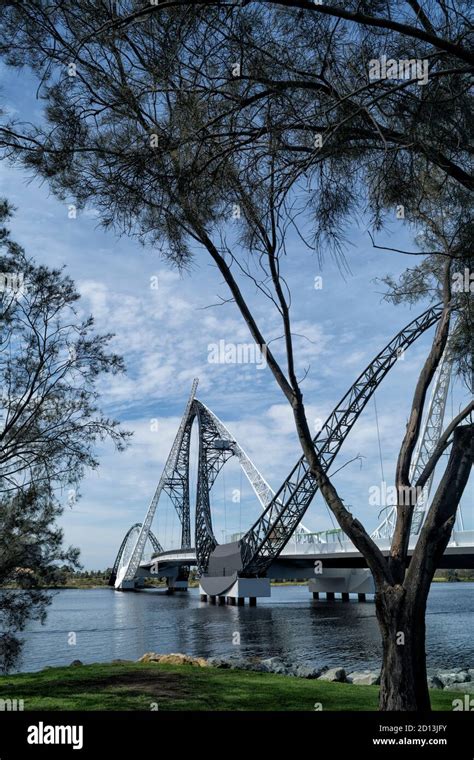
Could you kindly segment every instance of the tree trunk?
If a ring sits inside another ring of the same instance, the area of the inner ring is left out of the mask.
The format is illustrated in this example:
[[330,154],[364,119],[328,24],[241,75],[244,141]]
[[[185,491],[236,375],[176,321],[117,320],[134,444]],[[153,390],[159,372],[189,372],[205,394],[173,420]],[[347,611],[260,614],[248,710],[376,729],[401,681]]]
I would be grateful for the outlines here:
[[425,636],[424,613],[427,599],[418,597],[415,603],[410,602],[410,597],[401,585],[392,586],[386,585],[378,591],[375,598],[377,617],[381,631],[383,648],[383,658],[379,702],[379,709],[385,711],[405,711],[430,710],[430,702],[426,676]]
[[448,464],[439,484],[424,523],[404,579],[404,585],[378,584],[375,600],[377,616],[382,635],[383,655],[379,706],[380,710],[431,710],[427,684],[425,640],[425,621],[426,605],[432,579],[449,541],[454,523],[457,508],[469,478],[472,462],[472,444],[473,424],[455,428]]

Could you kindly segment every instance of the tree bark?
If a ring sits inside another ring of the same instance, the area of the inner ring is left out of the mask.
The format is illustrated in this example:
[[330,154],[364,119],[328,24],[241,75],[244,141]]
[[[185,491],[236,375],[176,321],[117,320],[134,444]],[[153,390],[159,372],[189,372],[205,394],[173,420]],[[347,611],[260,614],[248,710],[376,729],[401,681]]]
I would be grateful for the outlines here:
[[383,654],[379,703],[379,709],[385,711],[430,711],[430,701],[427,683],[425,641],[425,614],[427,593],[422,593],[414,598],[410,596],[402,585],[388,586],[377,592],[375,600],[377,617],[382,636]]
[[429,711],[431,707],[427,684],[425,638],[425,618],[427,598],[434,573],[450,539],[458,505],[468,480],[472,463],[472,443],[473,425],[467,425],[456,428],[448,464],[438,487],[415,549],[403,584],[392,585],[385,583],[378,586],[375,598],[377,617],[382,636],[383,654],[379,704],[379,709],[386,711]]

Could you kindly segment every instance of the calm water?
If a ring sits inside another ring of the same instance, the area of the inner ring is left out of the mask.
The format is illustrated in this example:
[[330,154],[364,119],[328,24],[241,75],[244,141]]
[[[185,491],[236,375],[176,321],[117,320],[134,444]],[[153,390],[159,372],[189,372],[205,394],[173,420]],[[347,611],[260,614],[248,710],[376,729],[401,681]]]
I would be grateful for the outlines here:
[[[45,626],[33,624],[25,634],[25,649],[20,669],[26,671],[38,670],[47,665],[65,665],[76,659],[89,663],[119,658],[136,659],[149,650],[162,653],[179,652],[206,657],[221,655],[252,657],[283,656],[293,662],[299,661],[321,665],[367,668],[377,668],[380,661],[380,644],[373,603],[313,602],[305,586],[273,587],[271,600],[259,600],[257,607],[212,607],[199,601],[198,589],[191,589],[184,595],[167,596],[162,590],[136,593],[120,593],[108,588],[93,590],[65,590],[57,593],[50,608]],[[474,645],[471,633],[474,583],[438,584],[433,585],[429,599],[427,619],[428,667],[474,666]],[[75,632],[77,641],[75,647],[68,644],[69,632]],[[233,644],[234,632],[240,632],[240,647]]]

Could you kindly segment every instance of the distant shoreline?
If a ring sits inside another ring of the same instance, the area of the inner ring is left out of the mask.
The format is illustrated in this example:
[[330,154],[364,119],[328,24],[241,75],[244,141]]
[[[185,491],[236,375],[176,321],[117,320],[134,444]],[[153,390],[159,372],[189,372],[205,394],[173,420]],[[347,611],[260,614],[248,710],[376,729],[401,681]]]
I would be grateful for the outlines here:
[[[53,586],[41,586],[37,588],[45,590],[95,590],[101,588],[114,588],[109,586],[107,582],[96,582],[94,583],[82,583]],[[431,583],[448,583],[453,584],[474,582],[474,577],[470,578],[460,578],[452,579],[439,577],[433,579]],[[281,581],[271,582],[271,587],[306,586],[308,581]],[[158,584],[147,586],[144,589],[167,589],[167,584]],[[198,588],[198,583],[191,583],[188,588]],[[17,588],[16,586],[4,586],[5,589],[12,589]]]

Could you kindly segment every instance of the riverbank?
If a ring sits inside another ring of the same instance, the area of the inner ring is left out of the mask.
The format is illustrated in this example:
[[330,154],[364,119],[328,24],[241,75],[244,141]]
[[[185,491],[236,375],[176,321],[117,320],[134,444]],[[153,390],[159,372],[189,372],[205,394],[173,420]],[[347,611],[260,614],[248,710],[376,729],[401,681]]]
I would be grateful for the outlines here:
[[[64,710],[107,711],[111,710],[212,711],[377,711],[378,687],[292,677],[284,675],[186,664],[178,665],[149,662],[124,662],[120,663],[81,665],[46,669],[39,672],[0,677],[0,699],[21,701],[24,711],[39,710],[53,711]],[[453,701],[462,697],[459,691],[434,690],[430,692],[433,710],[453,711]]]
[[[89,582],[81,580],[75,582],[69,581],[66,585],[46,586],[40,586],[39,588],[50,591],[73,590],[94,590],[100,588],[111,588],[107,580],[104,581],[95,579]],[[275,588],[284,587],[307,587],[308,580],[292,580],[290,581],[271,581],[270,585]],[[432,584],[443,583],[474,582],[474,577],[453,578],[443,577],[437,577],[432,580]],[[167,583],[148,579],[144,587],[150,589],[154,588],[163,590],[168,588]],[[188,584],[189,588],[199,588],[199,581],[192,580]],[[8,589],[19,588],[13,585],[5,587]]]

